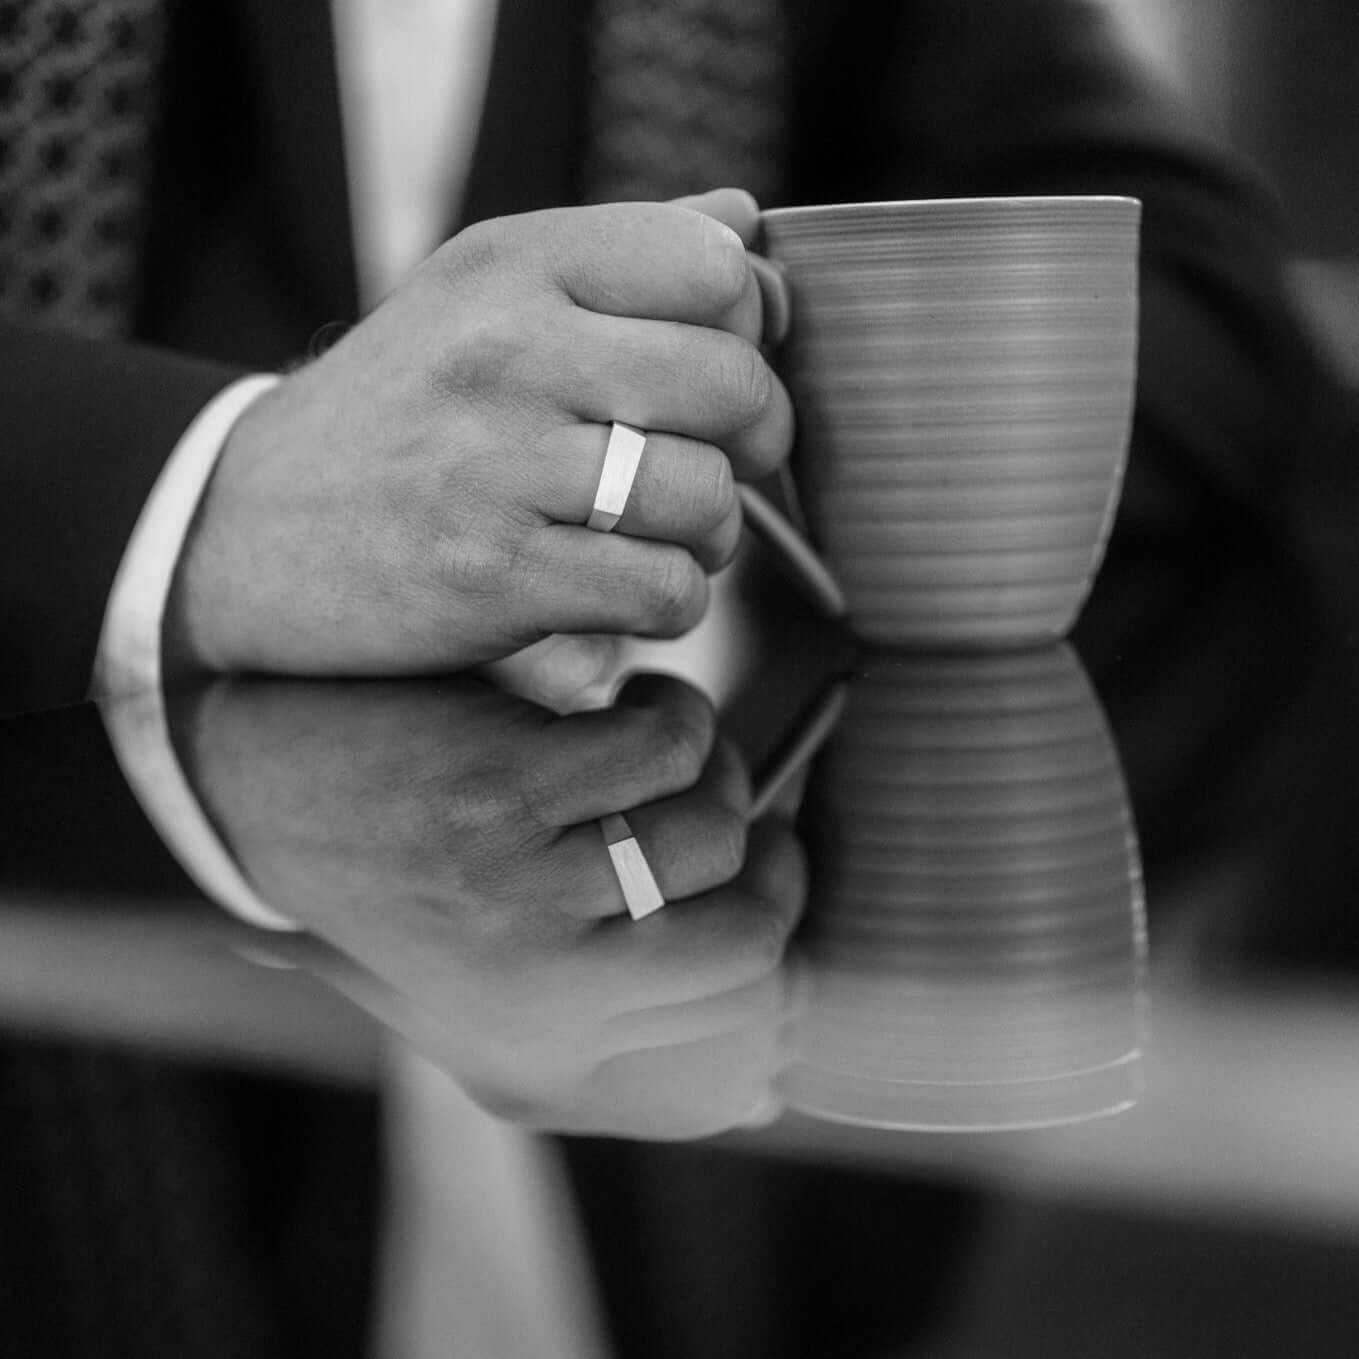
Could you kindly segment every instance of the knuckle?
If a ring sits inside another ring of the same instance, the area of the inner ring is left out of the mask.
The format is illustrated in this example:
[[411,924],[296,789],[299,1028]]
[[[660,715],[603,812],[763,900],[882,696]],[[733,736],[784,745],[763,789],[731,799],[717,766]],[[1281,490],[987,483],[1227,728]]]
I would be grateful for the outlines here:
[[532,274],[548,254],[553,243],[570,237],[570,212],[560,209],[547,209],[486,218],[463,227],[435,251],[433,258],[454,271],[464,270],[476,273],[507,268],[524,278]]
[[459,320],[455,337],[441,366],[447,390],[454,394],[485,398],[498,390],[513,390],[520,386],[519,374],[526,346],[526,336],[534,332],[513,309],[506,307],[478,307],[464,314]]
[[504,239],[504,223],[491,219],[469,225],[445,242],[434,252],[433,259],[445,271],[454,273],[467,269],[488,265],[498,258]]
[[755,346],[736,337],[727,337],[716,365],[715,384],[721,392],[732,423],[742,428],[756,423],[768,408],[773,397],[773,374]]
[[591,310],[626,315],[633,309],[633,302],[611,255],[583,246],[571,260],[569,266],[564,259],[556,265],[556,276],[564,279],[569,277],[575,280],[576,289],[590,299]]
[[736,877],[744,866],[748,839],[748,826],[746,820],[733,812],[725,812],[716,818],[708,834],[709,843],[713,866],[719,882],[724,883]]
[[485,569],[485,579],[492,582],[499,580],[507,594],[519,607],[528,609],[530,613],[542,589],[542,582],[549,569],[535,537],[526,535],[512,539],[506,534],[497,539],[493,560]]
[[717,736],[715,731],[715,740],[712,758],[715,776],[715,784],[719,791],[718,795],[724,806],[733,814],[738,816],[747,830],[746,819],[750,811],[752,793],[749,772],[744,758],[735,742],[727,736]]
[[722,527],[731,517],[735,508],[737,495],[734,475],[728,458],[719,451],[714,451],[694,460],[685,477],[685,489],[691,500],[690,511],[694,525],[700,532],[712,532]]
[[465,525],[457,534],[436,537],[434,577],[444,590],[457,598],[484,604],[502,599],[508,593],[514,596],[524,570],[522,545],[484,522],[478,525]]
[[498,561],[498,576],[488,567],[486,579],[501,581],[503,594],[511,606],[505,621],[530,620],[541,633],[549,632],[544,619],[545,605],[552,597],[555,583],[566,568],[555,553],[545,549],[539,536],[532,533],[522,533],[511,542],[502,541]]
[[702,752],[693,738],[691,728],[670,721],[661,725],[653,735],[650,751],[651,760],[663,786],[675,793],[692,787],[700,777],[702,766]]
[[510,766],[499,769],[484,771],[480,781],[479,815],[468,817],[471,834],[479,842],[491,840],[513,842],[524,829],[526,811],[530,806],[525,789],[525,780],[522,771]]
[[737,234],[723,223],[702,213],[697,213],[704,286],[712,306],[722,309],[733,307],[740,302],[746,291],[750,271],[744,246]]
[[795,833],[786,827],[773,827],[766,823],[761,826],[758,845],[752,849],[751,857],[756,863],[757,870],[752,877],[751,887],[756,896],[791,930],[806,904],[808,887],[806,856],[801,841]]
[[428,262],[436,277],[461,307],[465,307],[469,296],[484,294],[504,299],[507,289],[526,279],[530,272],[526,247],[530,234],[524,227],[529,218],[521,216],[489,219],[467,226],[436,249]]
[[590,310],[608,314],[629,315],[637,309],[636,286],[629,263],[638,249],[644,223],[638,204],[603,204],[559,211],[545,244],[549,274],[566,294],[585,301]]
[[540,765],[531,762],[526,768],[520,770],[515,785],[517,807],[539,828],[550,828],[560,825],[566,800],[564,791],[555,779]]
[[507,771],[488,771],[470,784],[449,794],[442,853],[451,867],[450,876],[477,898],[494,899],[502,889],[507,862],[513,859],[519,835],[512,828],[522,828],[522,801],[513,775]]
[[691,787],[700,779],[706,754],[707,738],[699,724],[686,714],[672,710],[653,712],[644,747],[646,760],[658,774],[660,783],[673,794]]
[[705,568],[712,573],[720,571],[732,562],[738,551],[743,520],[738,510],[734,510],[708,532],[706,540],[701,546],[701,559]]
[[756,978],[767,975],[781,966],[791,938],[794,921],[787,915],[762,904],[759,909],[751,912],[747,925],[745,956],[751,967],[751,977]]
[[642,608],[652,627],[663,635],[674,635],[687,630],[699,621],[703,608],[706,588],[700,568],[686,550],[677,548],[659,548],[651,554],[652,562],[641,583]]

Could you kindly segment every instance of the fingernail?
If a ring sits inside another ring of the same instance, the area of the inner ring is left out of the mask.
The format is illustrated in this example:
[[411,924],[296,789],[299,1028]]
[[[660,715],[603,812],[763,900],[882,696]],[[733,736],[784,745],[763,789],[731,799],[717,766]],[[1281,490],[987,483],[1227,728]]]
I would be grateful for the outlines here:
[[598,680],[615,655],[618,646],[614,639],[606,637],[573,637],[560,639],[541,659],[538,667],[537,678],[547,692],[556,698],[571,698]]
[[786,339],[791,324],[791,304],[786,274],[780,265],[750,251],[747,258],[760,290],[763,310],[763,342],[775,348]]

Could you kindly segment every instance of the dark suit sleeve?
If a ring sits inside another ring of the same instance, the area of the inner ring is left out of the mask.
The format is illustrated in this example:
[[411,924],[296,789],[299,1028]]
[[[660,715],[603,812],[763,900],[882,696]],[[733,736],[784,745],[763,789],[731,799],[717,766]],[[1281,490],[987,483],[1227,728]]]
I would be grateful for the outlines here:
[[1085,0],[915,0],[844,8],[844,17],[805,31],[807,85],[798,97],[798,144],[809,148],[808,164],[832,167],[819,188],[841,198],[1044,193],[1117,193],[1143,199],[1142,344],[1134,451],[1121,528],[1127,549],[1138,535],[1197,532],[1205,512],[1281,542],[1296,535],[1299,497],[1312,470],[1305,462],[1308,439],[1336,418],[1338,390],[1304,333],[1285,287],[1286,236],[1277,206],[1261,181],[1212,140],[1181,96],[1131,52],[1104,7]]
[[1152,871],[1189,848],[1209,817],[1237,814],[1239,827],[1254,825],[1237,790],[1278,789],[1278,768],[1265,777],[1269,751],[1287,742],[1286,723],[1308,704],[1306,675],[1323,667],[1333,634],[1354,616],[1359,561],[1341,525],[1356,523],[1353,441],[1342,436],[1345,396],[1307,336],[1285,282],[1289,243],[1281,211],[1262,179],[1214,140],[1180,94],[1131,51],[1103,7],[1084,0],[887,0],[860,7],[803,6],[798,200],[1095,192],[1133,195],[1144,201],[1139,386],[1129,470],[1114,536],[1076,634],[1123,744]]
[[1292,247],[1283,213],[1261,176],[1217,142],[1182,96],[1132,52],[1103,6],[1084,0],[920,0],[891,21],[898,71],[877,85],[872,156],[881,175],[894,163],[922,191],[948,194],[1103,192],[1135,195],[1144,201],[1138,394],[1128,477],[1108,558],[1081,625],[1094,665],[1121,655],[1156,656],[1167,627],[1196,625],[1178,598],[1223,577],[1234,555],[1270,564],[1269,578],[1342,628],[1353,614],[1359,570],[1333,526],[1355,516],[1356,478],[1342,451],[1347,397],[1310,338],[1287,284],[1286,266]]
[[146,816],[123,775],[98,708],[91,703],[0,719],[0,895],[94,906],[132,900],[146,906],[156,903],[177,908],[203,899],[199,888],[187,877]]
[[45,331],[0,325],[0,410],[3,414],[3,447],[0,462],[0,713],[79,702],[87,693],[103,612],[116,569],[139,513],[170,450],[196,414],[216,392],[239,374],[234,369],[132,346],[81,341]]

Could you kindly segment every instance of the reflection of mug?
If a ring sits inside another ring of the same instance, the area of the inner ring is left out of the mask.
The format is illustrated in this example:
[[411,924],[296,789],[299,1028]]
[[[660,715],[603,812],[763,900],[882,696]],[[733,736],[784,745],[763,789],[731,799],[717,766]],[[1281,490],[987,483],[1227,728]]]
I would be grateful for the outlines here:
[[786,208],[763,214],[766,253],[785,270],[792,294],[792,323],[782,367],[799,419],[798,478],[813,536],[848,598],[851,628],[863,639],[889,645],[995,646],[1045,642],[1063,636],[1073,623],[1102,556],[1122,478],[1136,381],[1138,201],[1113,197],[967,199]]
[[845,715],[812,777],[806,817],[815,878],[805,929],[806,1003],[791,1034],[798,1058],[783,1080],[788,1104],[824,1117],[898,1127],[977,1129],[1059,1123],[1125,1108],[1137,1096],[1140,1065],[1140,986],[1145,946],[1139,856],[1118,759],[1100,709],[1071,650],[1061,647],[991,656],[875,656],[849,684]]

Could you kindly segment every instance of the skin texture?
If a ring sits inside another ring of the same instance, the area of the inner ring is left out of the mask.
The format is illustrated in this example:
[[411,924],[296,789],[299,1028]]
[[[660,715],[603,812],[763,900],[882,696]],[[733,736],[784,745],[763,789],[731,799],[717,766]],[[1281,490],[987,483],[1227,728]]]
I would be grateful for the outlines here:
[[[562,717],[465,675],[448,680],[374,684],[227,681],[179,705],[175,735],[198,797],[259,895],[308,929],[309,936],[259,936],[262,945],[310,968],[408,1038],[494,1113],[538,1126],[665,1136],[693,1136],[771,1115],[790,995],[784,954],[806,900],[801,848],[787,827],[749,823],[749,781],[739,755],[716,734],[712,709],[698,692],[672,678],[642,677],[625,687],[613,709]],[[621,808],[626,814],[670,904],[641,922],[629,920],[595,817]]]
[[[793,434],[792,403],[760,351],[765,294],[773,285],[748,262],[759,211],[748,194],[724,189],[684,203],[615,205],[550,211],[478,224],[452,239],[341,342],[254,403],[230,435],[182,555],[167,621],[167,648],[175,663],[198,669],[328,675],[384,675],[453,670],[506,655],[551,633],[681,634],[699,620],[706,604],[706,576],[734,553],[741,521],[733,480],[764,475],[787,457]],[[626,512],[612,535],[584,529],[614,418],[647,429],[651,435]]]
[[[200,802],[260,896],[309,933],[280,943],[452,1073],[488,1109],[537,1125],[686,1137],[772,1115],[786,997],[783,954],[806,897],[800,846],[786,827],[751,826],[748,772],[700,693],[672,679],[634,679],[608,710],[561,716],[465,672],[534,644],[597,647],[602,634],[679,635],[702,617],[709,573],[731,559],[742,527],[735,480],[764,476],[789,454],[792,404],[762,353],[766,322],[781,330],[788,312],[781,278],[751,261],[759,211],[748,194],[723,190],[689,202],[560,210],[483,223],[458,235],[341,342],[257,401],[233,427],[182,553],[167,618],[167,669],[346,677],[341,685],[226,680],[181,701],[175,740]],[[649,441],[624,515],[611,535],[585,529],[613,419],[645,428]],[[669,905],[642,923],[631,922],[597,819],[624,811]],[[455,673],[445,680],[358,684],[424,672]]]

